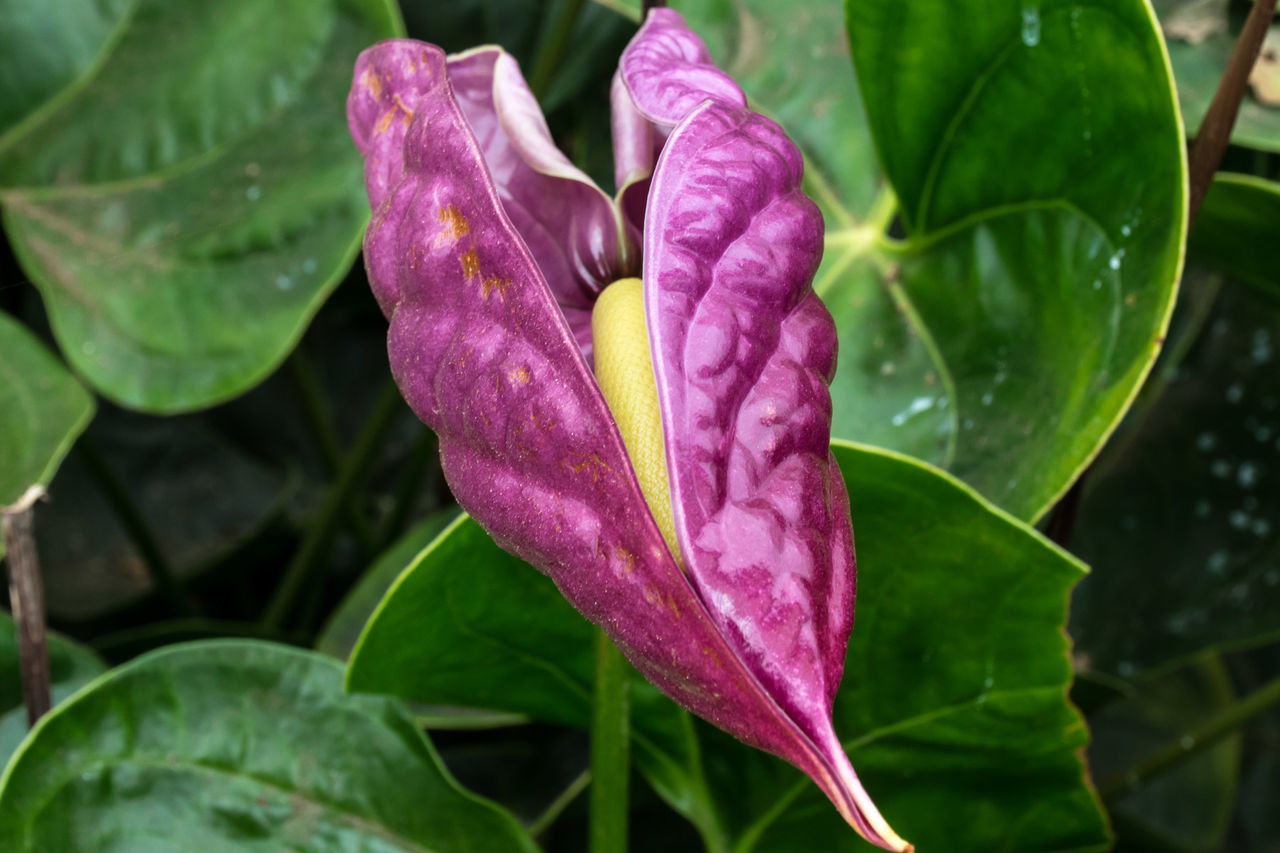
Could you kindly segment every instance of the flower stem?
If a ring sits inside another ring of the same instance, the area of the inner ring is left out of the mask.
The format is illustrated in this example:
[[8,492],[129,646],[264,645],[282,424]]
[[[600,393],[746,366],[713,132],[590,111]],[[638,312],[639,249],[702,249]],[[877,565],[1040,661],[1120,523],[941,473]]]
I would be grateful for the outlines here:
[[[332,477],[338,474],[342,461],[341,447],[329,408],[313,365],[299,345],[287,360],[288,373],[298,395],[305,421],[318,448],[327,473]],[[347,519],[366,557],[372,557],[377,551],[376,538],[364,514],[357,505],[349,504],[347,511]]]
[[1150,778],[1161,775],[1180,763],[1233,733],[1258,715],[1280,704],[1280,678],[1276,678],[1242,699],[1237,701],[1210,718],[1197,728],[1184,734],[1149,755],[1132,768],[1099,784],[1099,792],[1104,799],[1113,799],[1139,787]]
[[177,616],[192,616],[195,612],[191,603],[183,593],[174,571],[163,551],[157,536],[125,484],[92,437],[85,433],[76,444],[75,448],[98,487],[104,495],[146,566],[154,587]]
[[628,667],[624,658],[604,633],[600,631],[597,643],[594,702],[591,735],[591,769],[589,849],[592,853],[625,853],[627,845],[629,762],[630,690]]
[[381,447],[381,440],[403,404],[394,382],[388,382],[378,399],[356,443],[345,459],[320,509],[311,520],[298,551],[286,569],[280,584],[263,614],[262,623],[265,629],[275,631],[283,629],[301,594],[313,578],[313,574],[324,565],[321,558],[332,538],[338,517],[342,513],[361,478]]
[[1192,225],[1228,146],[1241,104],[1247,91],[1249,75],[1257,60],[1265,37],[1275,15],[1278,0],[1256,0],[1236,43],[1216,92],[1190,150],[1189,159],[1189,176],[1190,190],[1188,231]]
[[22,693],[29,726],[33,724],[51,708],[51,679],[46,637],[43,593],[33,532],[33,508],[29,504],[0,514],[0,521],[9,569],[10,602],[18,640]]
[[546,94],[555,72],[561,65],[578,18],[585,4],[585,0],[561,0],[549,25],[545,26],[535,57],[529,77],[529,86],[536,97],[541,100]]

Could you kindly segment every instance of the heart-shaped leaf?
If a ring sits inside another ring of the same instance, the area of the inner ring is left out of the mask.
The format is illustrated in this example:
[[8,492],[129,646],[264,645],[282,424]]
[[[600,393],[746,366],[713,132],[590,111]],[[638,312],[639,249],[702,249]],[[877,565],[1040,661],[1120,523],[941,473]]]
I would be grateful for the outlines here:
[[88,424],[95,410],[94,399],[30,331],[10,316],[0,312],[0,461],[0,510],[18,502],[30,488],[47,486],[75,440]]
[[[841,353],[833,386],[834,435],[893,448],[948,468],[1020,518],[1039,518],[1106,440],[1144,379],[1167,323],[1180,263],[1184,214],[1182,135],[1167,63],[1148,8],[1142,0],[1121,0],[1102,9],[1070,2],[970,1],[939,6],[922,0],[848,3],[855,76],[837,6],[815,0],[784,4],[753,0],[733,4],[690,0],[679,8],[758,107],[775,116],[806,152],[806,189],[824,210],[827,248],[814,284],[838,323]],[[896,193],[907,240],[887,239]],[[884,189],[876,152],[893,191]]]
[[29,91],[46,95],[40,102],[24,92],[0,140],[0,203],[14,252],[44,297],[55,334],[70,362],[103,394],[127,406],[166,413],[203,407],[236,395],[264,377],[290,351],[312,315],[353,260],[367,215],[359,160],[345,132],[344,103],[354,58],[365,45],[398,32],[398,15],[385,0],[235,0],[214,4],[120,0],[82,19],[62,7],[84,3],[38,4],[48,11],[22,13],[27,29],[40,40],[0,59],[0,102],[41,70],[44,76]]
[[[905,457],[868,448],[834,446],[853,500],[859,551],[859,614],[836,707],[836,724],[870,792],[917,848],[956,851],[1101,849],[1106,843],[1103,819],[1082,775],[1079,753],[1087,732],[1064,696],[1070,674],[1063,628],[1067,592],[1084,571],[1078,563],[947,475]],[[539,719],[581,727],[589,719],[593,629],[572,611],[545,577],[497,548],[474,522],[464,518],[443,533],[398,580],[368,625],[348,667],[349,688],[524,713]],[[688,717],[650,689],[642,688],[634,710],[638,766],[672,805],[695,822],[711,850],[865,849],[811,784],[781,762],[706,728],[697,737]]]
[[[1071,2],[970,1],[940,5],[913,0],[846,4],[854,60],[877,150],[898,198],[907,241],[878,251],[894,298],[938,355],[938,370],[894,420],[904,427],[916,416],[946,408],[933,457],[1018,517],[1037,518],[1062,493],[1115,427],[1150,367],[1169,316],[1180,265],[1185,203],[1183,141],[1164,53],[1147,5],[1139,0],[1109,3],[1105,9]],[[829,286],[828,300],[837,303],[857,293],[836,282]]]
[[444,770],[434,749],[395,702],[373,697],[352,697],[341,692],[341,666],[327,657],[267,643],[219,641],[172,647],[143,657],[104,676],[44,717],[15,755],[0,782],[0,846],[7,851],[189,849],[194,842],[201,851],[407,851],[533,851],[537,848],[509,814],[461,789]]

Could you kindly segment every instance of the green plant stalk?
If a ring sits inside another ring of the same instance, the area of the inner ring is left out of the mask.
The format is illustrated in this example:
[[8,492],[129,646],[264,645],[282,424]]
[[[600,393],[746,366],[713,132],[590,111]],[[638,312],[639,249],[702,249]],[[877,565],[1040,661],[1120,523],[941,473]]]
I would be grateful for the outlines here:
[[630,684],[628,666],[622,655],[603,632],[598,632],[593,710],[591,732],[591,773],[589,835],[589,850],[593,853],[625,853],[627,846],[627,824],[629,801]]
[[553,20],[545,28],[536,53],[529,79],[529,87],[539,100],[544,97],[556,71],[562,63],[579,16],[585,4],[585,0],[562,0]]
[[157,537],[125,484],[91,436],[84,434],[76,444],[75,448],[145,563],[153,584],[177,616],[193,616],[196,610],[183,592],[172,567],[164,554]]
[[51,708],[51,676],[47,645],[43,592],[33,532],[33,508],[28,504],[0,514],[0,522],[9,570],[10,603],[18,640],[22,693],[29,726],[33,726]]
[[1104,799],[1111,800],[1139,787],[1150,779],[1160,775],[1233,733],[1260,714],[1280,704],[1280,678],[1276,678],[1257,690],[1214,715],[1197,728],[1184,734],[1149,755],[1129,770],[1103,781],[1099,786],[1099,792]]
[[288,566],[280,583],[265,610],[261,621],[265,629],[276,632],[283,629],[301,594],[315,579],[316,572],[325,566],[321,558],[332,538],[337,520],[357,489],[357,485],[381,446],[381,441],[403,404],[394,382],[388,381],[375,404],[355,444],[345,459],[320,509],[310,521],[299,550]]
[[[328,475],[332,478],[338,474],[342,463],[342,451],[329,408],[312,364],[299,345],[287,360],[289,375],[298,394],[305,421],[319,449]],[[365,556],[372,557],[378,550],[376,536],[358,505],[348,504],[347,518]]]
[[381,530],[379,551],[387,549],[405,530],[417,499],[421,492],[428,473],[432,469],[431,462],[439,457],[436,453],[437,441],[433,432],[424,427],[406,464],[395,495],[392,512],[384,523]]
[[589,785],[591,781],[591,771],[588,769],[581,772],[547,807],[538,817],[528,824],[527,830],[530,835],[536,837],[544,833]]

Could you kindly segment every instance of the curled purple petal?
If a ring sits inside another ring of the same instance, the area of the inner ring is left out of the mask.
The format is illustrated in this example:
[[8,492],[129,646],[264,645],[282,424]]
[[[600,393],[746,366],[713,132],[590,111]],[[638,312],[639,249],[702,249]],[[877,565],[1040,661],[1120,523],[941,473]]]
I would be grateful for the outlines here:
[[[539,107],[513,58],[497,47],[477,48],[448,58],[448,71],[455,98],[477,138],[506,213],[529,248],[561,308],[588,312],[598,291],[616,277],[618,270],[635,263],[634,250],[624,232],[611,199],[603,192],[555,146]],[[574,328],[586,335],[578,340],[585,353],[590,353],[590,326],[577,323]]]
[[[764,690],[803,734],[782,755],[803,767],[816,755],[826,772],[810,773],[863,837],[891,849],[907,849],[864,793],[831,726],[831,706],[840,681],[853,615],[855,573],[851,524],[843,481],[829,449],[831,406],[828,386],[835,368],[836,332],[832,318],[810,287],[823,250],[823,222],[817,207],[800,189],[803,164],[800,152],[777,125],[713,89],[698,99],[690,81],[719,81],[717,75],[678,65],[671,83],[660,71],[627,77],[633,94],[639,79],[661,97],[646,112],[670,120],[681,105],[698,104],[670,134],[649,188],[644,235],[645,306],[666,444],[676,528],[688,573],[717,626]],[[696,60],[696,36],[681,37],[679,15],[658,9],[623,56],[624,70],[640,65],[639,57],[679,55]]]
[[715,67],[703,42],[685,23],[679,13],[665,7],[651,10],[643,25],[624,53],[620,66],[623,81],[637,110],[652,122],[669,127],[676,125],[703,101],[709,99],[740,107],[746,107],[745,95],[729,75]]
[[[458,500],[504,547],[546,572],[575,607],[599,626],[648,679],[682,705],[755,745],[789,758],[830,790],[842,769],[832,765],[790,715],[766,691],[673,560],[642,495],[612,416],[531,253],[506,215],[479,144],[448,85],[444,55],[426,45],[415,84],[422,94],[403,140],[402,180],[387,191],[366,238],[366,258],[372,283],[390,319],[389,352],[393,373],[411,407],[439,436],[444,472]],[[366,135],[361,146],[377,149]]]

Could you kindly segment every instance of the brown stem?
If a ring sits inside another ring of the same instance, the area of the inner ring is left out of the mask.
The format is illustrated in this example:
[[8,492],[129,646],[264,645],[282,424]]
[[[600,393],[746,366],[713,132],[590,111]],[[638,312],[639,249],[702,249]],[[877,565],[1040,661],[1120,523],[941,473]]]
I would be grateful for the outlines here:
[[643,21],[647,16],[649,11],[654,8],[664,7],[667,5],[666,0],[643,0],[642,5],[642,9],[641,20]]
[[29,725],[33,724],[51,708],[51,680],[44,620],[44,602],[33,531],[33,508],[28,504],[0,514],[9,572],[10,601],[18,639],[22,692]]
[[1277,0],[1256,0],[1237,41],[1217,90],[1190,150],[1189,161],[1189,181],[1190,187],[1188,231],[1194,223],[1196,216],[1229,144],[1232,130],[1247,89],[1249,76],[1257,60],[1267,32],[1276,12]]

